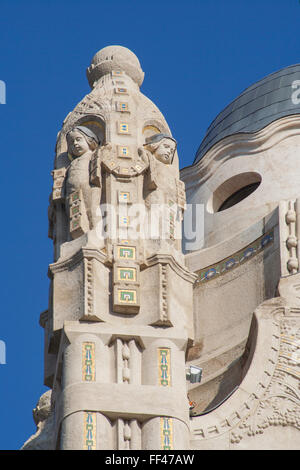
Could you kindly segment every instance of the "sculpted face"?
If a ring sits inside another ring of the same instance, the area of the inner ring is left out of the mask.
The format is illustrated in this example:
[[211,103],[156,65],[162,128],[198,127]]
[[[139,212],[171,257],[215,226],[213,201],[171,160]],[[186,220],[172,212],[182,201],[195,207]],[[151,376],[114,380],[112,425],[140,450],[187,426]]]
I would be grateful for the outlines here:
[[79,131],[78,130],[74,130],[69,133],[68,138],[68,150],[70,154],[79,157],[85,153],[90,150],[89,144],[87,140],[83,134]]
[[167,164],[171,164],[174,154],[176,147],[176,143],[171,139],[170,139],[165,138],[160,141],[159,145],[155,151],[155,157],[160,161],[163,163]]

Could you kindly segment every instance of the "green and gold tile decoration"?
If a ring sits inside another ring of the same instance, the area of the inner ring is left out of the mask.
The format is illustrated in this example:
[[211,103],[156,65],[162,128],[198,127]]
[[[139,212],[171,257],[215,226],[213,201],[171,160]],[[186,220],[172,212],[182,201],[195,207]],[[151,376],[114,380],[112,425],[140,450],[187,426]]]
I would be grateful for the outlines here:
[[70,197],[70,202],[73,203],[81,199],[81,191],[76,191],[72,193]]
[[129,240],[120,240],[120,244],[115,245],[114,252],[113,281],[114,285],[113,292],[113,307],[115,312],[127,314],[137,314],[140,308],[139,297],[139,264],[136,258],[137,258],[136,246],[133,246]]
[[117,275],[117,279],[118,281],[131,282],[136,282],[137,278],[137,273],[136,268],[119,267],[117,268],[118,272]]
[[118,302],[121,304],[136,304],[137,300],[137,295],[136,290],[123,289],[119,289],[118,292]]
[[136,248],[131,246],[121,245],[120,244],[117,248],[117,255],[118,259],[135,260],[136,258]]
[[82,345],[82,380],[90,382],[95,381],[95,343],[91,342],[84,342]]
[[80,209],[78,205],[77,206],[71,207],[70,211],[71,213],[71,215],[72,217],[80,213]]
[[170,349],[168,348],[158,348],[158,382],[160,386],[167,387],[171,386],[171,360]]
[[84,450],[96,450],[96,423],[97,413],[88,411],[84,413],[84,447],[83,445]]
[[161,417],[160,420],[160,427],[161,445],[161,449],[164,450],[173,450],[173,419],[168,417]]

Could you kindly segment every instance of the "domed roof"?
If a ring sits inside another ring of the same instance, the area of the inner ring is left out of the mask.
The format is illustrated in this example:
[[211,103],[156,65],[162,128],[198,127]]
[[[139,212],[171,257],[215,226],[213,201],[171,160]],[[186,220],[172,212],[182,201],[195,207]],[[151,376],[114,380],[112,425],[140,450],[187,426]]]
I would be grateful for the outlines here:
[[140,63],[136,55],[132,51],[125,47],[117,45],[112,46],[106,46],[95,54],[87,71],[87,77],[90,85],[93,89],[94,84],[104,75],[114,70],[117,71],[123,71],[135,81],[140,87],[144,78],[144,73],[141,68]]
[[272,122],[287,115],[300,114],[300,103],[294,103],[292,100],[292,94],[296,91],[297,96],[299,101],[300,94],[297,90],[300,85],[299,81],[297,88],[292,88],[292,83],[296,80],[300,80],[300,64],[296,64],[282,69],[276,72],[271,74],[249,87],[224,109],[215,119],[208,128],[205,136],[196,154],[194,163],[198,162],[213,145],[225,137],[239,133],[252,133],[261,129]]

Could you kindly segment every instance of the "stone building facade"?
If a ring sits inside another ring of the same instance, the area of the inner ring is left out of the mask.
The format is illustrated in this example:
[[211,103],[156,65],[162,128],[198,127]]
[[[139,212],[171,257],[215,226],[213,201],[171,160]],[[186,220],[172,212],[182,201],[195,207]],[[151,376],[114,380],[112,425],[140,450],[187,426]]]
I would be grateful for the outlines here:
[[[48,309],[40,315],[40,323],[45,331],[44,384],[50,388],[41,398],[34,412],[37,431],[24,445],[22,449],[128,449],[295,449],[300,447],[299,395],[300,287],[299,259],[300,215],[299,183],[300,179],[300,108],[294,88],[300,77],[300,66],[289,67],[267,77],[246,90],[213,121],[197,153],[194,163],[180,172],[176,141],[160,111],[140,90],[144,75],[137,57],[123,46],[108,46],[96,54],[86,72],[92,89],[66,118],[58,135],[49,210],[49,233],[54,245],[54,261],[49,267],[50,292]],[[193,209],[199,207],[201,236],[191,240],[187,235]]]

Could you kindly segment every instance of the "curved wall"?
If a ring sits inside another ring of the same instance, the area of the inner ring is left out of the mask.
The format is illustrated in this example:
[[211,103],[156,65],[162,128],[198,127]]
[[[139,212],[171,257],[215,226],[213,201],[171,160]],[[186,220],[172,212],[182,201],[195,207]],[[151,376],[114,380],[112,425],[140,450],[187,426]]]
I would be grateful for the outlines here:
[[[280,201],[296,200],[299,192],[300,172],[299,160],[300,150],[300,115],[283,117],[254,134],[241,134],[227,137],[210,149],[197,165],[182,170],[181,177],[186,183],[187,204],[202,204],[204,209],[204,235],[202,243],[196,250],[187,252],[185,256],[187,267],[199,276],[194,289],[194,315],[195,343],[189,357],[190,363],[203,367],[202,384],[191,386],[189,393],[191,399],[197,403],[195,411],[202,411],[223,400],[241,381],[243,358],[249,334],[253,312],[264,300],[276,297],[278,283],[282,273],[280,245],[286,241],[280,239],[279,220],[279,209]],[[253,192],[227,209],[217,212],[225,200],[252,183],[257,186]],[[272,230],[272,242],[261,249],[259,245]],[[240,261],[248,250],[249,258]],[[229,266],[235,263],[234,270]]]
[[[300,170],[299,160],[300,150],[300,115],[283,117],[255,134],[239,134],[225,138],[210,149],[200,162],[181,171],[181,179],[186,183],[187,204],[201,204],[204,212],[203,223],[204,238],[195,245],[194,250],[201,249],[217,245],[231,238],[265,217],[277,206],[280,200],[295,199],[299,192]],[[228,209],[217,212],[218,208],[227,198],[242,188],[256,182],[261,183],[250,195]],[[188,240],[184,239],[184,249]]]
[[[190,350],[188,359],[190,364],[197,365],[203,369],[201,384],[190,385],[189,398],[197,403],[193,412],[201,412],[221,401],[240,383],[245,351],[254,310],[265,300],[276,296],[278,283],[281,275],[279,230],[278,221],[278,213],[276,209],[266,220],[264,224],[256,224],[243,233],[233,239],[227,246],[227,256],[222,259],[218,259],[218,251],[211,248],[203,251],[203,257],[194,258],[190,255],[186,256],[187,266],[199,276],[194,288],[194,318],[195,338],[194,347]],[[237,251],[229,253],[233,246],[238,246],[245,240],[255,237],[259,233],[264,233]],[[215,262],[205,266],[208,261],[215,258]]]

